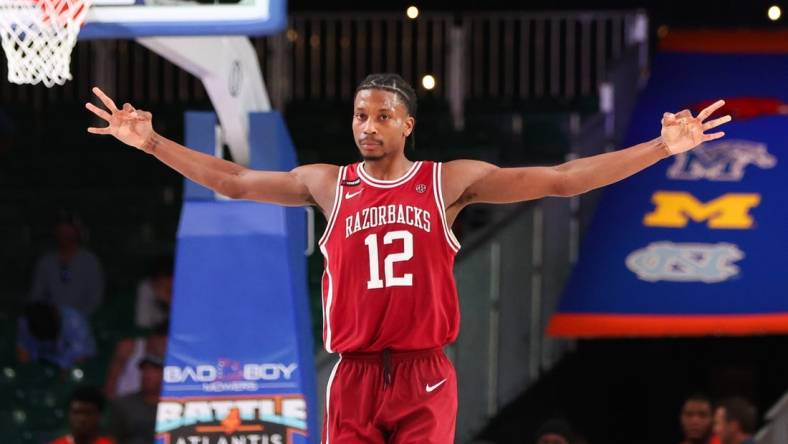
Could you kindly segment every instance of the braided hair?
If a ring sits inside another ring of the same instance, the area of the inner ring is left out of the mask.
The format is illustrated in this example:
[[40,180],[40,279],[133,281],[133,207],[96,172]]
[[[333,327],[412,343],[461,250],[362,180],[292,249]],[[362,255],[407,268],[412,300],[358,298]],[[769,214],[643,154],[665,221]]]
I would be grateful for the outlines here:
[[[417,100],[416,93],[412,86],[399,75],[394,73],[377,73],[368,75],[356,88],[355,94],[363,90],[376,89],[395,93],[405,106],[409,115],[415,119],[417,111]],[[406,146],[415,150],[415,126],[406,140]]]

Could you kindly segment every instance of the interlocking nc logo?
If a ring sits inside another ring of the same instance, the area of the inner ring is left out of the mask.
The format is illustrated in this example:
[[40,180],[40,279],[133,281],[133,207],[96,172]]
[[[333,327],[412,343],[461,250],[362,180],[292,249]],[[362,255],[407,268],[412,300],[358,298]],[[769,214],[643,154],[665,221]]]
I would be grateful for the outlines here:
[[626,266],[642,280],[653,282],[660,281],[717,283],[739,274],[739,269],[733,262],[740,260],[744,257],[744,253],[735,245],[727,243],[710,244],[690,243],[655,242],[642,249],[636,250],[626,258]]
[[691,193],[683,192],[656,191],[651,198],[656,207],[654,211],[646,215],[643,220],[644,225],[652,227],[680,228],[685,227],[690,219],[696,222],[706,222],[709,228],[716,229],[750,229],[753,225],[753,219],[749,214],[750,209],[759,205],[761,198],[758,193],[728,193],[706,203],[699,202]]
[[704,179],[712,181],[739,181],[743,179],[746,167],[751,164],[763,169],[773,168],[777,164],[777,159],[769,153],[765,144],[746,140],[726,140],[715,142],[707,142],[690,151],[676,155],[673,165],[667,171],[668,178],[675,180],[700,180]]

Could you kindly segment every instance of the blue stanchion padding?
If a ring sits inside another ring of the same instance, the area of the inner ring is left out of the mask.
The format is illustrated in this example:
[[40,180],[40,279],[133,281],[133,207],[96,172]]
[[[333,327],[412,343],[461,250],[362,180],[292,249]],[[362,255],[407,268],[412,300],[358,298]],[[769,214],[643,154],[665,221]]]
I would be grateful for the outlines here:
[[[178,234],[176,269],[170,336],[157,424],[158,440],[176,442],[178,437],[220,435],[229,432],[235,435],[258,435],[252,442],[276,442],[299,443],[319,443],[319,432],[311,326],[307,299],[305,246],[306,226],[304,209],[241,201],[214,200],[212,191],[186,179],[185,197]],[[294,151],[282,119],[277,113],[259,113],[250,115],[250,167],[271,170],[288,170],[296,165]],[[216,117],[211,113],[188,112],[186,116],[187,146],[213,154]]]
[[[194,112],[190,111],[185,113],[185,123],[184,127],[185,135],[185,144],[192,149],[213,156],[215,152],[216,142],[216,126],[218,121],[215,113],[211,112]],[[184,201],[198,200],[202,199],[211,201],[215,200],[215,193],[209,189],[188,179],[185,179],[183,195]]]

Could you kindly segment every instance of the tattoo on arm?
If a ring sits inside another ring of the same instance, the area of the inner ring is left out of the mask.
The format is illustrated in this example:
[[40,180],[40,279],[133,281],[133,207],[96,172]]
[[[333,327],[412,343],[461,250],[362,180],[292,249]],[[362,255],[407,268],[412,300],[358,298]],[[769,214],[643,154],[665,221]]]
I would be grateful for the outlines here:
[[159,138],[154,134],[145,141],[142,146],[143,151],[149,154],[155,154],[155,151],[158,146],[160,142]]

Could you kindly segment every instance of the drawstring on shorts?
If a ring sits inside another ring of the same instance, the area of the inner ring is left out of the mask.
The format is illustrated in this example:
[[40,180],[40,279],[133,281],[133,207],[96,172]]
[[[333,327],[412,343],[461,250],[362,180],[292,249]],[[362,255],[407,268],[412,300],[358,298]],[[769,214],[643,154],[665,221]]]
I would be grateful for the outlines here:
[[391,355],[391,350],[387,348],[382,351],[383,371],[383,379],[384,389],[392,385],[392,378]]
[[406,360],[411,360],[429,356],[435,354],[442,353],[442,347],[433,347],[435,348],[410,350],[393,350],[389,348],[382,349],[381,351],[369,352],[341,352],[339,356],[348,361],[364,361],[377,364],[381,366],[383,381],[383,390],[393,385],[393,369],[395,365]]

